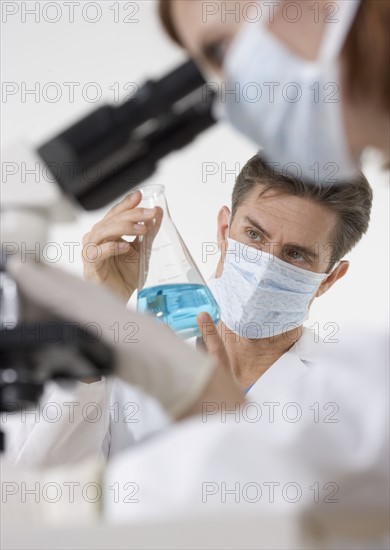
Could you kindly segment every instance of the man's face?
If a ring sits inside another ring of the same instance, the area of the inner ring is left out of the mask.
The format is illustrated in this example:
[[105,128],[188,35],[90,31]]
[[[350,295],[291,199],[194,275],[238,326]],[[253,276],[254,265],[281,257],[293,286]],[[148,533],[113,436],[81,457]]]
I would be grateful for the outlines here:
[[[230,212],[226,206],[222,208],[218,217],[218,242],[221,252],[221,256],[216,275],[220,276],[223,270],[224,260],[226,249],[226,239],[229,237],[244,244],[269,253],[290,264],[312,272],[321,273],[327,272],[332,261],[333,251],[332,237],[337,221],[337,215],[325,207],[309,199],[277,193],[272,190],[268,190],[259,196],[262,188],[257,185],[246,197],[244,201],[237,209],[229,230]],[[348,261],[340,263],[320,286],[317,296],[326,291],[337,279],[345,274],[348,268]]]

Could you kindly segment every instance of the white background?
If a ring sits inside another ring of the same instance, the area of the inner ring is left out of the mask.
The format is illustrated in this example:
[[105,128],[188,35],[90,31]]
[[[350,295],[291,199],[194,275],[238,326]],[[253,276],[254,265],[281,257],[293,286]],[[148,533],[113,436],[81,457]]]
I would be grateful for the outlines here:
[[[87,83],[96,82],[102,91],[102,101],[113,103],[115,94],[109,87],[119,86],[121,99],[126,95],[125,86],[128,82],[142,83],[145,78],[158,77],[173,68],[185,58],[184,53],[167,39],[158,24],[155,0],[138,1],[138,13],[132,15],[132,3],[108,1],[99,3],[102,15],[98,22],[88,22],[98,14],[91,2],[76,2],[74,6],[74,23],[70,22],[69,9],[61,2],[2,2],[2,81],[17,83],[19,93],[2,99],[2,148],[20,139],[37,146],[97,106],[85,99],[81,91]],[[202,243],[216,240],[216,214],[222,204],[229,204],[235,175],[223,173],[223,167],[236,172],[256,151],[255,147],[228,127],[221,124],[199,137],[194,144],[162,161],[157,173],[149,182],[164,183],[172,216],[194,258],[205,277],[210,277],[216,262],[216,257],[202,263]],[[350,255],[351,271],[329,293],[313,304],[310,322],[318,321],[322,328],[327,321],[341,325],[363,321],[371,326],[386,326],[388,317],[389,183],[387,173],[382,173],[371,160],[367,166],[366,173],[375,191],[375,197],[371,226],[367,235]],[[82,236],[107,210],[91,213],[80,212],[76,223],[55,225],[49,240],[60,243],[81,241]],[[43,87],[50,82],[57,82],[62,87],[63,95],[59,101],[48,102],[43,95]],[[82,275],[80,252],[73,263],[69,261],[65,247],[58,265]],[[218,173],[205,179],[204,175],[205,163],[218,163]],[[79,82],[73,103],[69,101],[69,93],[63,82]],[[40,85],[41,92],[37,99],[32,95],[22,96],[22,87],[30,89]],[[25,8],[37,10],[35,15],[26,15]],[[6,16],[6,10],[19,10],[15,15]],[[139,22],[123,23],[127,16]],[[48,22],[58,17],[58,22]]]

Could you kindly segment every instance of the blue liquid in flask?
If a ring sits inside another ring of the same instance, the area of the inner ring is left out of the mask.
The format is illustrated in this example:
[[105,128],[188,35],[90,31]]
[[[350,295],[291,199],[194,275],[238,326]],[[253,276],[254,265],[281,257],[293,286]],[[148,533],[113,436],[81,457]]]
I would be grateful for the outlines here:
[[138,297],[137,309],[141,312],[153,315],[155,319],[168,325],[176,332],[186,339],[200,335],[196,320],[197,315],[201,312],[207,312],[216,324],[219,320],[219,308],[208,287],[200,284],[169,284],[155,286],[143,289],[139,292]]

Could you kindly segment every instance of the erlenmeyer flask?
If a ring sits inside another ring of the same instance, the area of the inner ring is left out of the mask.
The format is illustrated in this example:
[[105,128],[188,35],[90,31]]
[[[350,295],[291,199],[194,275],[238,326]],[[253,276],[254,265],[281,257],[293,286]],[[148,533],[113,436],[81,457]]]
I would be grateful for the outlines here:
[[143,196],[140,206],[159,209],[157,219],[161,220],[161,225],[154,221],[154,230],[149,231],[147,235],[140,237],[138,296],[137,307],[138,311],[153,315],[155,319],[168,325],[176,332],[184,338],[200,336],[195,317],[202,311],[208,312],[215,323],[219,320],[219,308],[175,226],[169,213],[163,185],[148,185],[140,188]]

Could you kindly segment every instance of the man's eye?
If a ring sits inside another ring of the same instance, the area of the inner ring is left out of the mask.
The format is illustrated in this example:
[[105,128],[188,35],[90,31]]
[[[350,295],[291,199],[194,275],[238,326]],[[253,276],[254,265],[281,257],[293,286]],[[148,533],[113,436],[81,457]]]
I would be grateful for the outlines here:
[[288,253],[288,257],[294,261],[305,261],[306,258],[303,255],[303,254],[297,251],[292,251]]
[[252,230],[248,230],[247,233],[248,237],[252,240],[255,241],[261,241],[261,236],[256,231]]

